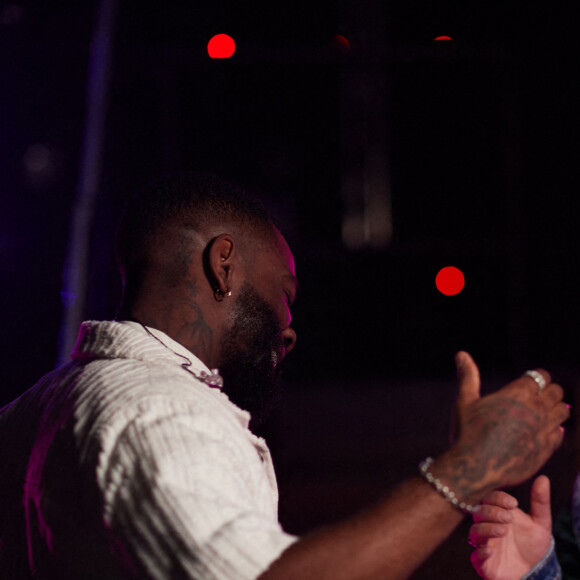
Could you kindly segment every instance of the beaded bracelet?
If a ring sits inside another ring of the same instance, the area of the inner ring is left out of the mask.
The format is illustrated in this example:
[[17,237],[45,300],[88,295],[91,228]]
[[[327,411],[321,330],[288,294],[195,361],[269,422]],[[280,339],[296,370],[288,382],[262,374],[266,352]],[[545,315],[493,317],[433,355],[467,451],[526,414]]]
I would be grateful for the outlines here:
[[461,501],[457,498],[454,492],[452,491],[437,478],[433,474],[429,472],[429,468],[434,461],[432,457],[427,457],[419,466],[420,473],[425,480],[429,483],[450,503],[456,508],[465,513],[472,514],[478,510],[479,505],[474,506]]

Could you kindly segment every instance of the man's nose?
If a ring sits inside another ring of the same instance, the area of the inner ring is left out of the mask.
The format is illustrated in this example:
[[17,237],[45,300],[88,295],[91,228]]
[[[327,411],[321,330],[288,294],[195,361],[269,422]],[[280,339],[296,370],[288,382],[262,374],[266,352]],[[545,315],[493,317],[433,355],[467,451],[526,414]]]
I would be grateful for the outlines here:
[[282,337],[284,342],[284,347],[287,354],[293,349],[297,339],[296,333],[291,327],[287,327],[282,333]]

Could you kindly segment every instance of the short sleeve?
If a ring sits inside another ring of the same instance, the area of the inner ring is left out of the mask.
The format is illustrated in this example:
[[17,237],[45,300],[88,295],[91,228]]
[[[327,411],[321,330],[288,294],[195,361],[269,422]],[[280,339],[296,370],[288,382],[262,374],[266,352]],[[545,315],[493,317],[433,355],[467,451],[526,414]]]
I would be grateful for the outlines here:
[[272,508],[268,480],[258,452],[245,435],[244,430],[218,416],[196,415],[181,411],[144,413],[130,422],[121,433],[111,454],[105,471],[104,500],[105,519],[118,552],[124,554],[130,569],[138,571],[138,578],[168,579],[249,579],[258,577],[296,538],[283,531]]

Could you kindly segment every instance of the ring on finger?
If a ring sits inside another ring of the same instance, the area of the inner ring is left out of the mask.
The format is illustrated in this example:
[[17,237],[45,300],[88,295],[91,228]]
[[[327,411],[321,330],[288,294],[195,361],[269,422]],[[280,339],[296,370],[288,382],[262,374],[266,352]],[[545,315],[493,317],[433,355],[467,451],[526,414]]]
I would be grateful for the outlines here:
[[529,370],[524,373],[523,377],[524,376],[528,376],[534,380],[537,384],[539,389],[538,393],[540,393],[546,388],[547,384],[546,380],[542,374],[535,370]]

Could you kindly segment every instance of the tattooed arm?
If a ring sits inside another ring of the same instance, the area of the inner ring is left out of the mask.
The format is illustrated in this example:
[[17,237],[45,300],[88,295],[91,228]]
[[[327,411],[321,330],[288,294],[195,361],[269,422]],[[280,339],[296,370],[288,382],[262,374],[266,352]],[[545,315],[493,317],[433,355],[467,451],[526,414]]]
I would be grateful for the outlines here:
[[[458,441],[432,464],[430,471],[467,503],[477,504],[491,489],[519,484],[534,474],[561,443],[563,434],[560,424],[568,418],[569,410],[562,400],[562,387],[552,383],[547,372],[541,371],[549,384],[540,394],[534,380],[528,377],[519,378],[494,394],[481,398],[479,370],[467,352],[457,354],[459,389],[455,412],[458,429]],[[429,485],[418,477],[406,482],[376,506],[355,518],[297,541],[261,576],[262,580],[295,578],[308,579],[328,578],[349,580],[367,578],[398,579],[408,578],[412,573],[458,525],[463,516]]]

